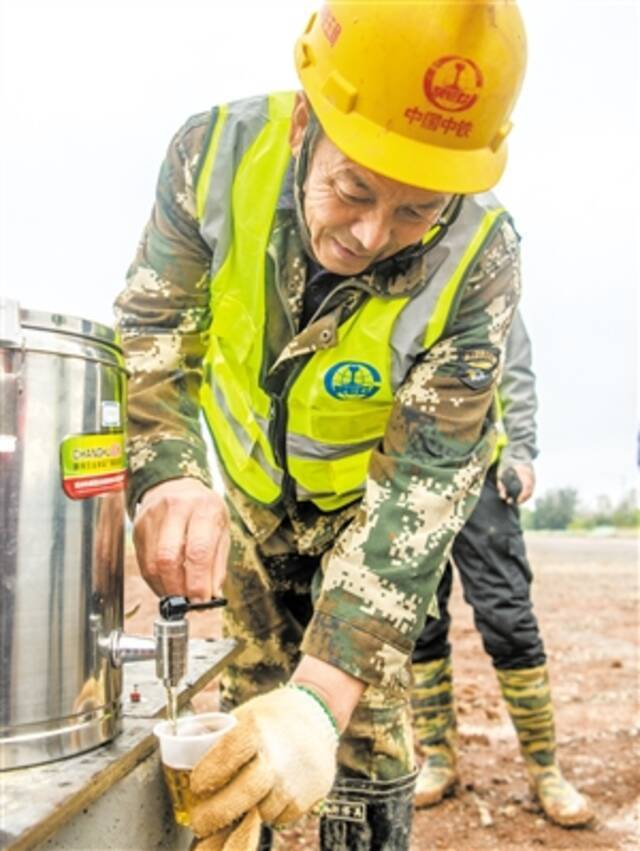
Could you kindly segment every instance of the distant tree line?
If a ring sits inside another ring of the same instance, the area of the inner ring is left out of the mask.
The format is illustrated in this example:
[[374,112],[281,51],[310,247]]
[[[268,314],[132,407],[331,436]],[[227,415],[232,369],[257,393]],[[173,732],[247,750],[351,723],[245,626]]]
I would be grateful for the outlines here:
[[583,507],[580,503],[578,491],[573,488],[551,489],[535,500],[533,509],[525,507],[521,509],[522,524],[525,529],[540,529],[559,530],[566,529],[578,531],[592,529],[604,526],[611,526],[619,528],[640,528],[640,510],[635,490],[632,490],[616,503],[604,495],[597,498],[595,508]]

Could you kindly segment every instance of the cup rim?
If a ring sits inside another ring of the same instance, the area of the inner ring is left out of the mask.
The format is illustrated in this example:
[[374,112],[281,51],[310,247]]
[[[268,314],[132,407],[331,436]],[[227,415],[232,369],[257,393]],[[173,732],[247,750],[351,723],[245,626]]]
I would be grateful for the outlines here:
[[[192,715],[188,715],[177,718],[178,729],[181,723],[197,720],[216,720],[221,719],[227,722],[217,730],[208,731],[208,735],[227,732],[237,724],[237,718],[232,713],[218,711],[214,712],[200,713]],[[167,736],[175,738],[173,735],[168,733],[167,728],[171,727],[171,722],[165,719],[154,726],[153,732],[157,739]],[[180,736],[181,741],[187,743],[196,742],[202,738],[207,733],[197,735],[192,735]]]

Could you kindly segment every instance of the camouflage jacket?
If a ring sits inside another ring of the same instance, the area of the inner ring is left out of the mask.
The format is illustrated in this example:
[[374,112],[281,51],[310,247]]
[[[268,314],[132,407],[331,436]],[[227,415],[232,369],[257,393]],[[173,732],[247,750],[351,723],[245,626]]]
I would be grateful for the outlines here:
[[[475,505],[496,438],[489,414],[502,363],[505,342],[519,297],[520,283],[518,238],[507,221],[497,231],[468,278],[443,337],[415,365],[398,391],[382,444],[372,454],[366,491],[362,500],[336,512],[323,513],[310,502],[287,502],[269,508],[252,502],[226,481],[227,495],[265,554],[269,554],[269,539],[282,523],[293,531],[300,554],[324,554],[322,583],[302,649],[369,683],[388,685],[405,680],[408,657],[432,599],[455,535]],[[210,484],[206,448],[199,429],[199,391],[211,317],[208,290],[210,252],[200,234],[195,212],[194,184],[202,151],[217,115],[217,110],[191,118],[173,138],[160,173],[155,204],[127,277],[127,286],[116,302],[120,331],[130,373],[129,404],[130,511],[148,488],[170,478],[193,476]],[[267,280],[267,299],[286,300],[295,326],[274,321],[283,311],[269,312],[267,358],[286,372],[286,360],[314,350],[321,333],[350,315],[366,295],[348,288],[330,302],[330,309],[303,329],[300,325],[308,267],[289,186],[282,194],[274,220],[268,252],[272,257],[273,280]],[[424,260],[409,253],[409,260],[361,275],[366,285],[391,294],[417,284]]]

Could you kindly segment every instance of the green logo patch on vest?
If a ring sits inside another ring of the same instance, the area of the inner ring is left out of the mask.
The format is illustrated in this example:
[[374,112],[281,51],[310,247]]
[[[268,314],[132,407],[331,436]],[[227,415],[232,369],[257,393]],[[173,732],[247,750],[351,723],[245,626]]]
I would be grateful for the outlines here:
[[499,364],[499,351],[491,347],[485,348],[471,348],[465,349],[460,353],[456,371],[458,377],[464,385],[476,390],[480,390],[490,386],[494,379],[494,374]]
[[352,361],[341,361],[333,366],[325,373],[324,384],[327,391],[331,396],[339,400],[360,399],[368,398],[377,393],[381,385],[381,376],[378,370],[373,366],[364,362]]

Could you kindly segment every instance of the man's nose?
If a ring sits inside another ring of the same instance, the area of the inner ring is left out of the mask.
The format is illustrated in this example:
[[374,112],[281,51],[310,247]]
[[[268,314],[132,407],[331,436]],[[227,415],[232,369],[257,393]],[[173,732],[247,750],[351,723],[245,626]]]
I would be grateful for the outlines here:
[[352,225],[351,232],[354,237],[368,254],[374,255],[378,253],[389,243],[391,228],[390,223],[387,216],[382,212],[374,210],[370,210],[362,213],[356,222]]

